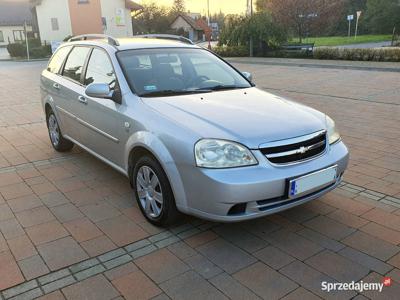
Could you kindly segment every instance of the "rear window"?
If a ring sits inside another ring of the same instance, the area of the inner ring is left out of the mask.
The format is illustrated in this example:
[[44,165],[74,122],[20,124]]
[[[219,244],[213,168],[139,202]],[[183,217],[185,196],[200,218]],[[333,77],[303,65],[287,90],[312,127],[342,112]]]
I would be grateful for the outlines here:
[[66,57],[71,49],[71,46],[64,46],[66,47],[59,48],[53,56],[48,65],[47,70],[52,73],[58,73]]
[[63,76],[71,79],[77,82],[80,82],[84,64],[88,54],[90,50],[90,48],[84,47],[75,47],[70,53],[65,64],[64,70],[63,72]]

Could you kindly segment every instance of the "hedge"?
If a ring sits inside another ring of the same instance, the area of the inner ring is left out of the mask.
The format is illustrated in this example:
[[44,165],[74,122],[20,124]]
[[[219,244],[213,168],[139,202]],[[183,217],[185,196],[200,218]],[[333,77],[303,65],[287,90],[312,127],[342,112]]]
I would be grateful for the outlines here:
[[[51,47],[50,45],[46,45],[42,46],[40,40],[36,39],[33,39],[29,40],[29,51],[30,57],[35,58],[42,58],[49,57],[51,54]],[[16,58],[26,58],[26,46],[25,42],[21,42],[23,43],[14,43],[7,45],[7,49],[11,57]]]
[[[314,48],[313,55],[307,55],[306,53],[302,52],[278,50],[268,52],[265,56],[270,57],[297,58],[308,58],[332,60],[346,60],[369,61],[385,61],[400,62],[400,47],[364,48],[345,48],[323,47]],[[214,52],[223,57],[242,57],[249,56],[248,47],[242,46],[219,46],[212,49]]]
[[347,60],[368,61],[385,61],[400,62],[400,48],[358,48],[360,49],[354,48],[339,48],[322,47],[314,49],[313,57],[317,59]]
[[20,43],[13,43],[7,45],[7,49],[11,57],[22,57],[26,56],[26,46]]
[[223,57],[244,57],[249,56],[249,51],[248,47],[244,46],[215,46],[217,47],[213,47],[212,51],[219,55]]

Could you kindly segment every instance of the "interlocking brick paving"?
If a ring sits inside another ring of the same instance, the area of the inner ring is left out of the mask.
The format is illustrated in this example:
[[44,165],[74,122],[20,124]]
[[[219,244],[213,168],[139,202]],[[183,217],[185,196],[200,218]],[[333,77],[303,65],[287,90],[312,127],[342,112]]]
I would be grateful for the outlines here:
[[[118,299],[122,297],[128,299],[227,299],[303,299],[333,298],[380,299],[397,297],[400,286],[400,118],[400,72],[353,68],[345,69],[310,66],[271,65],[236,63],[240,69],[252,72],[259,87],[289,97],[327,113],[334,118],[351,153],[349,169],[340,188],[315,201],[272,216],[236,224],[219,224],[186,217],[176,226],[166,229],[155,228],[145,220],[133,199],[128,180],[77,147],[71,152],[61,154],[54,151],[49,143],[39,98],[39,74],[45,63],[41,62],[27,63],[1,62],[0,68],[0,210],[0,298],[47,299]],[[394,283],[381,294],[374,292],[325,292],[321,290],[321,281],[343,281],[360,280],[380,282],[385,275],[392,277]]]

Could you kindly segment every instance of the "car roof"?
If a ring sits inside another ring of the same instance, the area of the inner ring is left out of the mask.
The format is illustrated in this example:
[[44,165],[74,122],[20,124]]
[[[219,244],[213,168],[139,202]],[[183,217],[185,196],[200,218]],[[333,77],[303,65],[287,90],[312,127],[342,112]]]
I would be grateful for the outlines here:
[[197,49],[201,48],[201,47],[183,42],[178,40],[174,40],[157,38],[141,38],[122,38],[116,39],[120,45],[116,46],[113,46],[108,43],[107,39],[97,39],[69,42],[65,44],[74,45],[78,45],[99,46],[105,48],[113,48],[117,50],[145,49],[156,48],[193,48]]
[[124,38],[120,39],[117,39],[120,44],[117,48],[120,50],[136,49],[157,48],[179,47],[184,48],[200,48],[200,47],[177,40],[164,39],[158,38]]

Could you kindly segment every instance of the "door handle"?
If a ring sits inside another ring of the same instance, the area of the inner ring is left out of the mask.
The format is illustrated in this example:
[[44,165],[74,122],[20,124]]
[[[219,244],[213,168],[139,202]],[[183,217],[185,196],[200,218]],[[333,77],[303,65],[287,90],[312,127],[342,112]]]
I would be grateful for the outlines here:
[[78,98],[79,102],[84,103],[82,104],[87,104],[87,99],[83,96],[79,96]]
[[59,90],[60,89],[60,85],[58,83],[54,83],[53,86],[54,89]]

